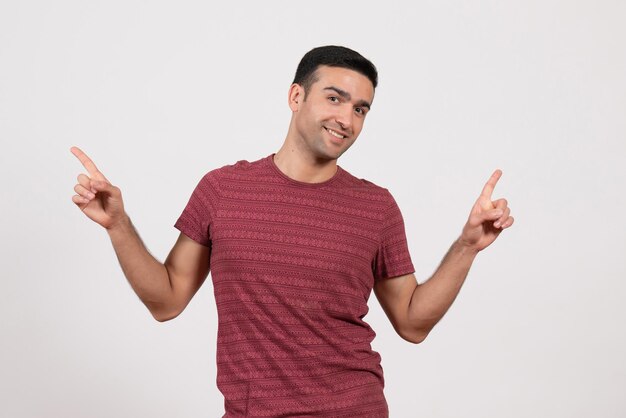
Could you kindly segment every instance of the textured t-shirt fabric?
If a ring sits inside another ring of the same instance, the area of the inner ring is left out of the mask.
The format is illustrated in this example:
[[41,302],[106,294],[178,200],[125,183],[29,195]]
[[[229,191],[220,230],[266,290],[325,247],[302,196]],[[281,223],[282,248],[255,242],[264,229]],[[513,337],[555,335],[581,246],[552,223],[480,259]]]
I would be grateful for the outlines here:
[[403,218],[395,200],[387,189],[355,177],[338,165],[333,177],[321,183],[307,183],[288,178],[275,164],[273,154],[255,161],[242,160],[210,171],[202,177],[174,226],[187,236],[210,249],[210,267],[218,315],[217,356],[217,385],[224,397],[225,417],[281,417],[294,416],[363,417],[388,417],[388,406],[383,392],[384,380],[380,356],[370,345],[376,334],[362,318],[369,312],[367,303],[375,281],[415,272],[408,250]]

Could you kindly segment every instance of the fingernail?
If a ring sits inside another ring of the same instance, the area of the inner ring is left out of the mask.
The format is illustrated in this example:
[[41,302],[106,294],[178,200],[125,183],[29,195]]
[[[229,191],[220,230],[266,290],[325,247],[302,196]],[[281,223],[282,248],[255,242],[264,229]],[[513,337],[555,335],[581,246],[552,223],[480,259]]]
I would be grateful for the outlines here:
[[500,227],[500,222],[495,222],[494,225],[497,229],[498,228]]
[[91,190],[94,194],[97,193],[97,190],[93,188],[91,188]]
[[89,199],[93,199],[95,196],[95,194],[93,193],[88,193],[88,195]]

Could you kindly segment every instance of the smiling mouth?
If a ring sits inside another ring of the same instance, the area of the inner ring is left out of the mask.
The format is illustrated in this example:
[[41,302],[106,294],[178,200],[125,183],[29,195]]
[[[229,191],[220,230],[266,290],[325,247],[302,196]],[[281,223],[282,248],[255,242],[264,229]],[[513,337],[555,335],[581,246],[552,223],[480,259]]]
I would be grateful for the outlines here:
[[330,134],[340,139],[344,139],[347,137],[344,135],[340,134],[340,133],[333,130],[329,128],[325,127],[324,127]]

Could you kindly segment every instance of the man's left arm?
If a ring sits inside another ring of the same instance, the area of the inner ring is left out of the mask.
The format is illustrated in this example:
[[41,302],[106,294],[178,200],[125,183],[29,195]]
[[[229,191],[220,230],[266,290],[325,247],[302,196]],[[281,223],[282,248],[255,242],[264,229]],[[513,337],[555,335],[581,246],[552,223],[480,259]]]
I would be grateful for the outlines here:
[[374,291],[381,305],[398,333],[408,341],[418,343],[422,341],[447,311],[457,296],[477,254],[495,241],[501,232],[512,225],[514,221],[506,199],[491,200],[494,187],[503,173],[497,169],[487,182],[472,209],[460,237],[454,242],[431,278],[419,286],[413,274],[377,281],[374,286]]

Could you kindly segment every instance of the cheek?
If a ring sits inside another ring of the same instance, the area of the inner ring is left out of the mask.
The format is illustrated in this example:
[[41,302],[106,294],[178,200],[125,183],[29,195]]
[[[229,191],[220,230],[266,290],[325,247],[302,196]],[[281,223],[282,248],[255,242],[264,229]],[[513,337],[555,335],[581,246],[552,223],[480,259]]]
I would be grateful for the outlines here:
[[357,134],[358,133],[362,130],[364,122],[364,119],[361,117],[357,117],[359,116],[355,117],[354,125],[354,130]]

